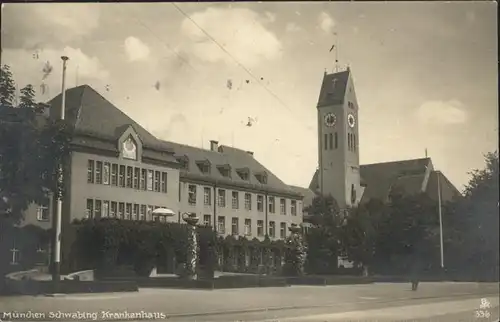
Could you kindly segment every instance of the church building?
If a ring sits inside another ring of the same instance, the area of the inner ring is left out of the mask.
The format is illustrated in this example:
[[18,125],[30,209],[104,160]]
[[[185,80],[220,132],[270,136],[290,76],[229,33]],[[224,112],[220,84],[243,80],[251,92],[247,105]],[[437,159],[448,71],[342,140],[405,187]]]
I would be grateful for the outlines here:
[[309,206],[316,195],[333,196],[336,200],[340,209],[346,209],[368,201],[372,199],[387,200],[391,192],[395,189],[410,194],[425,192],[432,198],[438,198],[438,190],[444,203],[461,194],[442,172],[434,170],[431,158],[426,158],[387,162],[374,164],[360,165],[360,144],[358,116],[360,109],[357,99],[351,70],[348,66],[346,70],[330,74],[325,72],[320,90],[317,106],[317,119],[318,135],[317,139],[318,155],[318,168],[312,177],[311,183],[307,189],[296,187],[304,196],[304,207]]

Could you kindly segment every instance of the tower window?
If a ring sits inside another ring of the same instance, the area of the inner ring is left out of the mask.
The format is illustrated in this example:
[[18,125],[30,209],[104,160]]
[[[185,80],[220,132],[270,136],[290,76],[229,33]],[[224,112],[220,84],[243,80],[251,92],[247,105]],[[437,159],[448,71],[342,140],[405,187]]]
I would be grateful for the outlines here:
[[348,143],[347,141],[348,145],[348,149],[350,152],[351,148],[351,135],[349,132],[347,137]]
[[339,148],[338,147],[338,135],[336,131],[335,134],[335,142],[334,146],[335,144],[335,149]]
[[326,134],[324,134],[324,149],[327,150],[328,148],[328,141],[327,143],[328,139],[328,135]]
[[329,135],[329,147],[331,151],[333,148],[333,135],[331,132]]
[[353,134],[353,149],[355,152],[357,147],[356,144],[356,136],[357,135]]

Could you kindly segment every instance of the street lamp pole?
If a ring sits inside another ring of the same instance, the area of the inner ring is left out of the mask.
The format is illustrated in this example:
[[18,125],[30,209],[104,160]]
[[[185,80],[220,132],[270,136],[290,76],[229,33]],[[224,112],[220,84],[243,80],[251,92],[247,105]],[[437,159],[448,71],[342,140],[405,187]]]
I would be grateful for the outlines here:
[[[64,180],[63,175],[63,166],[62,162],[57,166],[59,167],[58,176],[58,190],[56,191],[57,197],[55,219],[54,221],[55,231],[53,258],[53,263],[52,278],[54,285],[54,290],[56,293],[59,289],[60,277],[61,245],[61,237],[62,215],[62,193],[61,188]],[[62,81],[62,87],[60,119],[62,122],[65,118],[65,92],[66,64],[69,59],[67,56],[62,56],[61,58],[63,62]]]

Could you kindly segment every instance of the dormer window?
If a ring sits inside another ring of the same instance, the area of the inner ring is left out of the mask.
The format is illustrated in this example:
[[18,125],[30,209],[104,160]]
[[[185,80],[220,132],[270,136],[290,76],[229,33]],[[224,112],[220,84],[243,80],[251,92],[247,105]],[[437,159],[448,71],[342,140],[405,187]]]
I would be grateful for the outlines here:
[[176,158],[180,165],[181,169],[185,170],[189,170],[189,161],[188,157],[184,155]]
[[249,174],[250,172],[248,168],[241,168],[236,171],[238,175],[242,180],[247,181],[249,180]]
[[211,165],[209,161],[207,160],[203,160],[205,161],[199,161],[198,160],[197,165],[200,171],[204,174],[209,174],[210,172],[210,167]]
[[263,184],[267,184],[267,174],[266,172],[263,172],[255,174],[256,179],[260,182],[259,183]]
[[226,165],[221,165],[217,167],[222,176],[225,177],[230,178],[231,176],[231,166],[228,164],[224,164]]

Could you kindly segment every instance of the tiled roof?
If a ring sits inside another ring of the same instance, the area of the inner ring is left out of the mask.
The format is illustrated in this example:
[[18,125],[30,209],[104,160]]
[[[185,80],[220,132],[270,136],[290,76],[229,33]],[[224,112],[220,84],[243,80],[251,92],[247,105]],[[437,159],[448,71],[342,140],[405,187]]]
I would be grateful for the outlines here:
[[440,180],[439,185],[440,183],[442,201],[445,202],[453,200],[453,198],[458,197],[462,195],[458,189],[454,186],[442,172],[438,171],[432,171],[428,181],[426,191],[429,196],[434,199],[437,199],[438,184],[437,181],[438,175]]
[[433,167],[430,158],[417,159],[379,163],[364,165],[360,165],[360,174],[366,184],[361,202],[365,202],[371,199],[378,199],[384,201],[388,196],[393,186],[396,185],[409,193],[418,190],[419,184],[421,188],[423,181],[427,165]]
[[301,194],[304,196],[303,203],[304,206],[309,205],[311,205],[313,200],[317,195],[314,191],[310,189],[297,186],[291,186],[293,185],[289,186],[296,191],[296,192]]
[[[66,91],[65,119],[73,126],[76,136],[73,144],[84,144],[91,147],[117,150],[116,141],[130,125],[131,125],[144,145],[143,153],[145,157],[172,162],[176,162],[172,151],[159,140],[88,85],[82,85],[77,87],[71,88]],[[52,117],[56,117],[60,113],[61,99],[61,93],[48,102],[49,103]],[[78,135],[85,136],[79,139]]]
[[[269,191],[291,195],[298,197],[303,197],[289,186],[282,181],[263,165],[250,153],[239,149],[222,145],[218,147],[216,151],[165,141],[161,142],[175,151],[175,155],[179,160],[184,159],[187,161],[187,169],[182,170],[181,175],[187,178],[212,181],[217,181],[222,183],[238,185],[244,187],[256,189],[264,191]],[[199,164],[204,162],[209,166],[209,173],[204,173],[200,168]],[[256,176],[260,174],[268,177],[266,183],[261,183]],[[239,172],[248,170],[248,179],[246,180],[240,176]],[[224,170],[228,171],[227,175],[223,175]]]
[[[363,203],[371,199],[377,199],[385,201],[392,189],[398,188],[410,193],[418,192],[422,186],[427,165],[433,167],[430,158],[417,159],[389,162],[370,164],[360,166],[361,183],[366,185],[361,202]],[[309,188],[314,191],[318,191],[318,169],[314,174]]]
[[319,107],[327,105],[333,105],[342,104],[344,100],[348,82],[350,74],[350,70],[338,72],[333,74],[325,74],[323,80],[317,106]]

